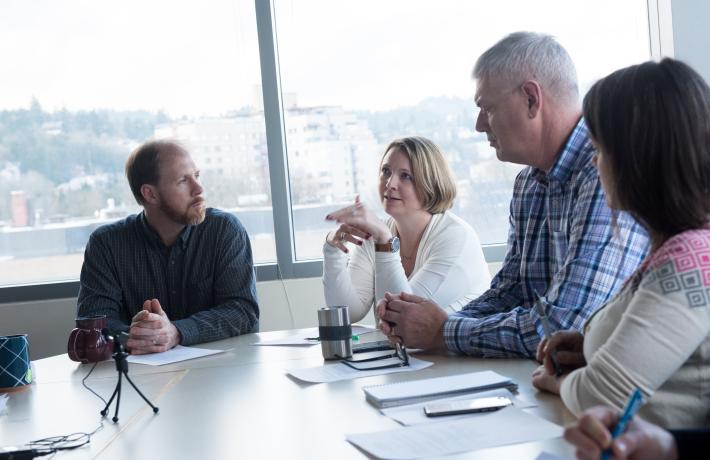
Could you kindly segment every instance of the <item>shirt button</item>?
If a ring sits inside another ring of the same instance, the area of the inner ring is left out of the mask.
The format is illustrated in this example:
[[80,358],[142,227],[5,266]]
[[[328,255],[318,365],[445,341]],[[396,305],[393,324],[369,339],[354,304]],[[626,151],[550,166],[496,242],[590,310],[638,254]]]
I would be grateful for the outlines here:
[[173,295],[176,294],[176,290],[172,290],[171,292]]
[[172,265],[176,264],[175,263],[175,261],[173,260],[169,263]]

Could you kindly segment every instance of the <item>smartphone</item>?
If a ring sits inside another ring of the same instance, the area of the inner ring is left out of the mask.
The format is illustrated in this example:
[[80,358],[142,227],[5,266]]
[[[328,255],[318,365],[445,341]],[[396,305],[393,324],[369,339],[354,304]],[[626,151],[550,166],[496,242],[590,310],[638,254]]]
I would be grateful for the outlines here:
[[509,398],[503,397],[487,397],[485,398],[480,398],[464,400],[459,400],[440,403],[434,403],[424,406],[424,411],[426,416],[431,417],[454,415],[495,411],[513,404]]

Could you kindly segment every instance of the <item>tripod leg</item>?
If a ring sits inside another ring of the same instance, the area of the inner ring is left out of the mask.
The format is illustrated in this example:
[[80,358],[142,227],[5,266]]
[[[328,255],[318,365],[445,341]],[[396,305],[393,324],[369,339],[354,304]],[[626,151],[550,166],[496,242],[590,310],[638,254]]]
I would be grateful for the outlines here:
[[132,381],[128,375],[126,370],[125,372],[124,370],[124,374],[127,380],[134,389],[142,398],[153,410],[154,413],[158,413],[159,409],[159,408],[153,405],[146,397],[137,387]]
[[120,371],[118,374],[117,391],[117,395],[115,411],[114,418],[113,416],[112,420],[115,424],[118,420],[118,415],[120,403],[121,395],[122,374]]
[[111,396],[103,410],[99,413],[103,416],[105,416],[108,414],[110,406],[119,391],[119,385],[117,385],[114,390],[114,391]]

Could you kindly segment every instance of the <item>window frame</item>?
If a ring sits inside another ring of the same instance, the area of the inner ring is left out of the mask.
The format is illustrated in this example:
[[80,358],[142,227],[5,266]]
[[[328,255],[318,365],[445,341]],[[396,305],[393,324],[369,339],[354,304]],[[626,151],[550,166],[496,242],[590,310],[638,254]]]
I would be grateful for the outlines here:
[[[257,281],[318,277],[322,276],[322,260],[297,261],[296,254],[287,154],[284,117],[278,54],[278,44],[274,11],[274,0],[254,0],[260,61],[272,204],[272,211],[277,262],[256,265]],[[674,57],[671,0],[647,0],[649,35],[649,47],[651,58]],[[0,304],[77,297],[79,288],[79,280],[25,284],[0,287]],[[506,252],[506,243],[483,245],[484,256],[488,263],[502,262]]]

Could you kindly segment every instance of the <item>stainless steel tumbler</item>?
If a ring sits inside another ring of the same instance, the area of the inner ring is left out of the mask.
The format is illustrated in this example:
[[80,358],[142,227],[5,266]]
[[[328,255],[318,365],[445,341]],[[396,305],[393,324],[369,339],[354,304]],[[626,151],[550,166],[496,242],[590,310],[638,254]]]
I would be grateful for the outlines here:
[[327,360],[349,358],[352,356],[352,330],[349,315],[349,310],[347,306],[335,306],[329,307],[319,308],[318,313],[319,335],[323,357]]

